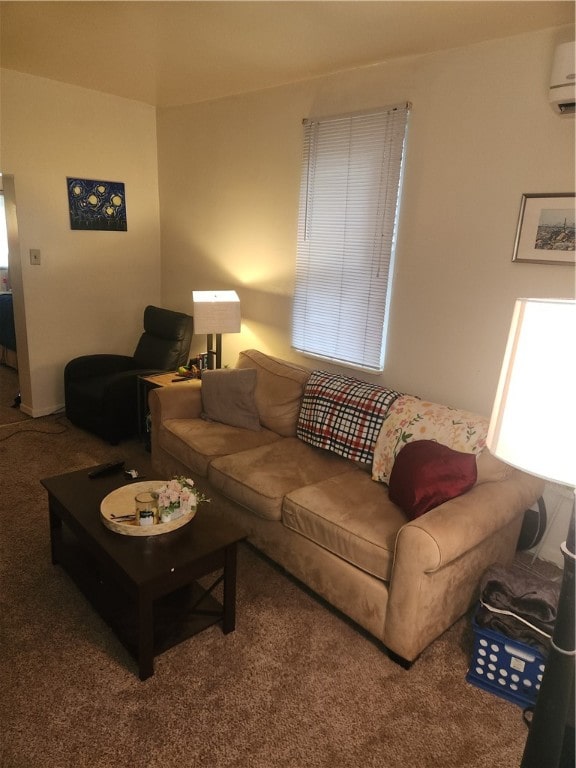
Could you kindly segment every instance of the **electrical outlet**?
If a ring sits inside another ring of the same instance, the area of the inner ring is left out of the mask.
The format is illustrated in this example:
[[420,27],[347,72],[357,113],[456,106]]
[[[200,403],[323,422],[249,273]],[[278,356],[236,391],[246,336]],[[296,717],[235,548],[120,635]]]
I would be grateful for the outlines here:
[[30,257],[30,264],[33,265],[40,265],[41,263],[41,254],[40,249],[30,249],[29,253]]

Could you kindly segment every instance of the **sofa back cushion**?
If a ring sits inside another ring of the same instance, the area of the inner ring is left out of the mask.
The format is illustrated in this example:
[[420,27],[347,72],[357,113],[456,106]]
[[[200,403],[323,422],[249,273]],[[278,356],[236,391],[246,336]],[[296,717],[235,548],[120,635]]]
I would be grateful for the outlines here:
[[268,355],[259,351],[251,349],[240,352],[236,367],[241,369],[248,368],[256,369],[257,375],[254,396],[259,416],[260,424],[266,428],[286,437],[295,437],[301,401],[306,383],[310,375],[310,370]]
[[514,472],[513,467],[505,463],[491,454],[486,446],[482,452],[476,455],[477,473],[477,484],[481,484],[487,482],[497,482],[505,480]]
[[390,408],[378,436],[374,453],[372,476],[374,480],[386,483],[390,483],[390,477],[396,456],[406,444],[418,440],[433,440],[456,451],[478,454],[484,448],[488,427],[488,420],[483,416],[430,402],[408,395],[397,398]]

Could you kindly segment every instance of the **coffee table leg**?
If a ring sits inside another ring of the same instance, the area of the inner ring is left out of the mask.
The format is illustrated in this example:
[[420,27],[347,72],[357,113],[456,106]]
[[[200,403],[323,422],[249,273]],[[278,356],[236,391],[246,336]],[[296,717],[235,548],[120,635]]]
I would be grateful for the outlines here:
[[62,520],[54,511],[51,498],[49,496],[49,520],[50,534],[51,560],[52,564],[57,564],[58,560],[57,553],[58,545],[60,541],[62,533]]
[[223,594],[223,633],[227,634],[235,630],[236,589],[236,575],[237,545],[234,543],[226,548],[225,555],[224,573]]
[[152,600],[141,594],[138,601],[138,658],[139,674],[140,680],[144,680],[154,674],[153,663],[153,642],[154,638],[153,617],[153,607]]

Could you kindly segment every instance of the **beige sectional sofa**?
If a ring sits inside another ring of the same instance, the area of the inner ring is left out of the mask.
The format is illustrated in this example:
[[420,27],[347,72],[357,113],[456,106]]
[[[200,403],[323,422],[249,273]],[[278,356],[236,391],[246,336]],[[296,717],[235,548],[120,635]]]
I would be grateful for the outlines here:
[[[524,512],[540,497],[543,482],[498,462],[483,449],[487,424],[486,419],[373,386],[354,378],[314,372],[251,349],[241,353],[235,369],[206,373],[201,384],[192,381],[150,391],[152,464],[161,479],[180,474],[189,475],[214,502],[210,513],[228,516],[242,524],[251,543],[384,644],[394,659],[408,664],[469,608],[476,598],[481,575],[493,562],[507,563],[513,558]],[[402,461],[418,442],[420,447],[447,445],[456,460],[466,462],[465,488],[446,500],[428,492],[440,472],[421,482],[413,464],[400,472]],[[412,507],[412,486],[420,485],[415,502],[418,512]]]

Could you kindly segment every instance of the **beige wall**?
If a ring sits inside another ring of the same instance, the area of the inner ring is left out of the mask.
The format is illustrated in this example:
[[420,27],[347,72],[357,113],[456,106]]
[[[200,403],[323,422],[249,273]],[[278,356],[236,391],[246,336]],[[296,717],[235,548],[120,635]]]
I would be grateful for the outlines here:
[[[574,191],[574,118],[559,118],[549,106],[547,88],[555,43],[571,38],[572,29],[562,28],[347,72],[324,78],[204,104],[158,110],[162,256],[162,302],[185,310],[193,289],[236,288],[242,301],[243,332],[224,337],[224,362],[233,364],[238,350],[251,346],[316,367],[331,367],[296,355],[290,348],[290,316],[294,274],[302,118],[339,113],[409,100],[412,104],[386,371],[381,377],[368,377],[399,389],[486,414],[490,412],[515,297],[524,296],[574,297],[573,267],[512,263],[511,259],[522,193]],[[200,352],[205,339],[197,339],[192,347]]]
[[[68,360],[80,354],[108,351],[131,354],[140,335],[143,307],[160,301],[160,277],[159,218],[155,109],[146,105],[39,78],[3,70],[1,84],[0,171],[13,176],[19,237],[19,251],[11,248],[11,272],[16,278],[14,287],[23,411],[38,417],[63,407],[63,367]],[[83,232],[70,230],[65,177],[72,176],[125,182],[126,187],[128,232]],[[41,249],[41,266],[29,265],[29,248]]]
[[[220,101],[159,111],[138,103],[5,70],[1,78],[0,171],[13,176],[19,231],[17,321],[20,334],[23,409],[38,416],[63,405],[62,373],[65,362],[75,355],[102,350],[130,352],[140,331],[142,307],[151,302],[190,312],[192,289],[237,288],[242,301],[243,332],[224,338],[224,361],[233,365],[238,350],[252,346],[317,367],[322,364],[301,358],[290,350],[290,315],[293,290],[302,117],[339,113],[407,100],[413,102],[386,369],[378,379],[398,389],[485,413],[490,410],[514,299],[518,296],[574,296],[574,269],[567,267],[511,263],[521,193],[574,191],[574,119],[555,116],[546,98],[554,43],[570,38],[574,30],[565,27],[354,71]],[[67,174],[124,181],[127,193],[128,233],[70,231],[65,182]],[[42,266],[29,265],[29,248],[41,248]],[[205,339],[196,339],[192,351],[202,350]]]

